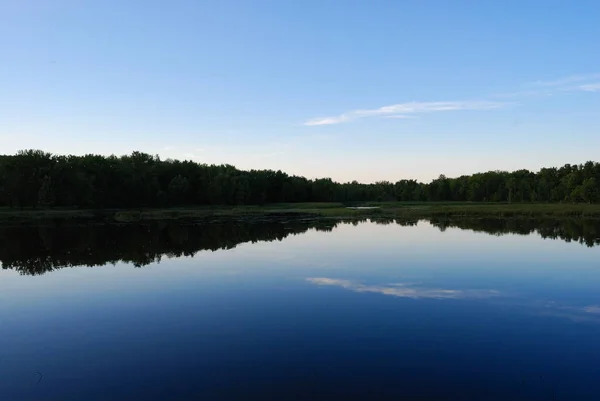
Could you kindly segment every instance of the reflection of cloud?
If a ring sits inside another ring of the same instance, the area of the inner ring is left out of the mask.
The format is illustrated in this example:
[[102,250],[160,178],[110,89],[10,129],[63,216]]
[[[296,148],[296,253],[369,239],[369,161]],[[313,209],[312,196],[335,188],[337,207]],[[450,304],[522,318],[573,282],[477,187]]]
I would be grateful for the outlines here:
[[600,323],[600,305],[590,305],[586,306],[568,305],[549,300],[532,300],[529,302],[520,302],[514,305],[519,306],[519,309],[527,313],[531,313],[538,316],[542,316],[567,319],[573,322],[581,323],[583,322]]
[[600,314],[600,305],[591,305],[583,308],[583,311],[588,313],[599,314]]
[[600,323],[600,308],[598,307],[593,311],[588,310],[588,307],[581,308],[571,307],[557,307],[555,308],[544,308],[538,311],[538,315],[545,316],[563,318],[579,323],[583,322],[594,323]]
[[307,278],[308,281],[316,285],[325,286],[336,286],[362,293],[367,292],[378,293],[392,296],[416,299],[428,298],[431,299],[451,299],[474,298],[488,298],[501,295],[497,290],[469,290],[447,289],[418,287],[410,283],[400,283],[388,284],[383,286],[371,285],[366,285],[358,283],[354,283],[348,280],[328,278]]
[[322,277],[305,279],[310,283],[321,286],[335,286],[361,293],[376,293],[398,297],[417,299],[486,299],[495,298],[494,304],[517,307],[520,312],[534,315],[568,319],[574,322],[600,323],[600,305],[577,306],[561,304],[553,301],[528,299],[517,296],[509,296],[496,290],[450,289],[423,287],[413,283],[391,283],[383,285],[366,285],[348,280]]

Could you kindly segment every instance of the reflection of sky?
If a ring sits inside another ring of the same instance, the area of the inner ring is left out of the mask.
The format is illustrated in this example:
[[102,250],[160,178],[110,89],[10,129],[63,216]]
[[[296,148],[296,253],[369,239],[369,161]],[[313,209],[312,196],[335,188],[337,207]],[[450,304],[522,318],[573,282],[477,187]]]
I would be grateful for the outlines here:
[[[563,373],[577,368],[577,378],[593,373],[598,356],[594,351],[600,319],[600,271],[597,264],[600,248],[586,248],[579,244],[513,235],[499,237],[452,228],[442,232],[424,222],[415,227],[367,224],[338,226],[332,233],[312,231],[273,242],[246,243],[227,251],[201,252],[190,258],[163,258],[161,263],[139,268],[120,263],[113,266],[64,268],[41,276],[21,276],[13,271],[0,271],[0,356],[5,358],[0,367],[0,400],[9,390],[18,395],[30,391],[30,397],[4,399],[68,399],[45,397],[46,393],[57,395],[76,382],[83,387],[80,399],[109,400],[97,386],[110,380],[126,389],[148,389],[150,399],[164,399],[158,386],[173,388],[229,378],[235,368],[239,378],[261,374],[268,379],[291,366],[307,363],[341,372],[365,369],[363,378],[380,366],[376,379],[403,363],[423,379],[455,381],[482,372],[478,380],[492,380],[498,374],[524,365],[534,369],[556,368]],[[33,385],[35,370],[41,370],[45,376],[37,391]],[[87,377],[98,377],[98,382],[86,381]]]
[[[306,277],[319,278],[335,278],[339,281],[312,281],[316,284],[336,285],[359,292],[379,293],[412,299],[477,299],[494,297],[494,302],[515,302],[526,303],[530,312],[579,317],[594,315],[600,300],[597,295],[600,279],[597,263],[600,247],[590,248],[557,240],[544,240],[537,236],[506,235],[499,237],[452,228],[442,232],[424,221],[415,226],[383,225],[364,223],[357,225],[341,224],[331,232],[311,230],[303,234],[286,237],[281,241],[239,244],[235,249],[213,252],[198,252],[194,257],[170,258],[163,257],[161,263],[138,268],[123,264],[95,268],[79,267],[61,269],[39,277],[23,277],[12,271],[0,271],[0,314],[31,308],[60,311],[95,302],[109,305],[146,299],[150,294],[174,296],[191,291],[225,289],[237,282],[264,282],[267,287],[281,287],[281,282],[304,281]],[[392,286],[388,283],[417,283]],[[47,299],[54,300],[43,305],[38,304]]]
[[214,279],[227,276],[280,278],[339,277],[356,282],[417,282],[429,288],[450,288],[463,291],[470,288],[491,288],[500,292],[530,293],[543,298],[595,299],[596,290],[600,285],[597,263],[600,247],[587,248],[575,243],[568,243],[558,240],[544,240],[537,236],[504,235],[500,237],[464,230],[450,228],[443,232],[425,222],[421,222],[415,227],[364,223],[357,226],[342,224],[329,233],[311,230],[303,234],[286,237],[281,241],[239,244],[235,249],[213,252],[199,252],[192,258],[162,258],[161,263],[137,269],[123,264],[96,268],[78,267],[63,269],[38,277],[21,277],[10,271],[0,271],[0,302],[13,303],[15,297],[37,299],[47,294],[61,294],[68,288],[71,295],[107,292],[126,293],[150,291],[163,291],[170,286],[186,285],[190,280],[210,277]]

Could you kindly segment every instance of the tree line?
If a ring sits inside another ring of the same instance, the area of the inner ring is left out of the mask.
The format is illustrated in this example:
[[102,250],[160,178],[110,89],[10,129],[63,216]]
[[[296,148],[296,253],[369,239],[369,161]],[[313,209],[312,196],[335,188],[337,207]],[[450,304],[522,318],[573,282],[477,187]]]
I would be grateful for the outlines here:
[[0,206],[15,208],[41,208],[64,207],[91,208],[126,208],[198,205],[258,205],[283,202],[358,202],[371,201],[440,202],[446,201],[491,202],[579,202],[594,203],[600,201],[600,163],[590,161],[577,165],[567,164],[561,167],[543,168],[536,173],[528,170],[508,171],[492,171],[451,178],[441,175],[427,184],[410,179],[402,179],[396,182],[383,181],[367,184],[355,182],[338,183],[329,178],[312,179],[271,170],[240,170],[230,165],[211,165],[170,159],[162,160],[157,156],[137,152],[119,157],[95,155],[74,156],[56,155],[38,150],[24,150],[12,155],[0,155]]
[[[164,258],[192,257],[199,252],[231,249],[244,242],[280,241],[291,235],[299,235],[309,230],[329,232],[341,224],[360,224],[369,220],[349,220],[317,219],[305,221],[298,220],[260,223],[231,222],[203,225],[156,222],[146,224],[124,225],[99,224],[93,225],[45,224],[41,226],[0,226],[0,263],[3,269],[14,270],[24,275],[41,275],[61,268],[80,266],[102,266],[108,264],[126,263],[139,267],[161,262]],[[600,221],[593,219],[496,219],[430,219],[430,223],[442,231],[452,227],[499,235],[514,233],[524,235],[539,234],[542,238],[559,239],[569,242],[576,241],[589,247],[600,246]],[[383,225],[396,224],[403,226],[415,226],[420,220],[414,219],[383,218],[370,221]]]

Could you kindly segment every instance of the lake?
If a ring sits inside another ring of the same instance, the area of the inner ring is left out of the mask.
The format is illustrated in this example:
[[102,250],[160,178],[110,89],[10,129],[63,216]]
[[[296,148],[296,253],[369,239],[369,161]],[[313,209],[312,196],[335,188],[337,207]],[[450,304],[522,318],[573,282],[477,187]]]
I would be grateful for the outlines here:
[[333,220],[226,222],[205,225],[158,223],[139,225],[48,225],[32,227],[0,227],[0,400],[379,400],[600,400],[600,221],[585,220],[480,219],[476,220],[389,220],[344,222]]

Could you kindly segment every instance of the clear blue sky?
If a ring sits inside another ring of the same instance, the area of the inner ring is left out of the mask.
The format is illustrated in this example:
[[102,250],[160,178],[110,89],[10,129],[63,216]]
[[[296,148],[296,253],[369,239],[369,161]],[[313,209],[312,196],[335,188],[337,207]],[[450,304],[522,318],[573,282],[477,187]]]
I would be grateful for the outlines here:
[[0,0],[0,153],[11,153],[26,147],[58,153],[122,154],[137,150],[172,158],[183,158],[210,163],[230,163],[242,168],[271,168],[311,177],[328,176],[338,180],[378,181],[405,178],[430,179],[442,173],[452,176],[484,170],[530,168],[600,159],[600,1],[446,1],[214,0],[145,0]]

